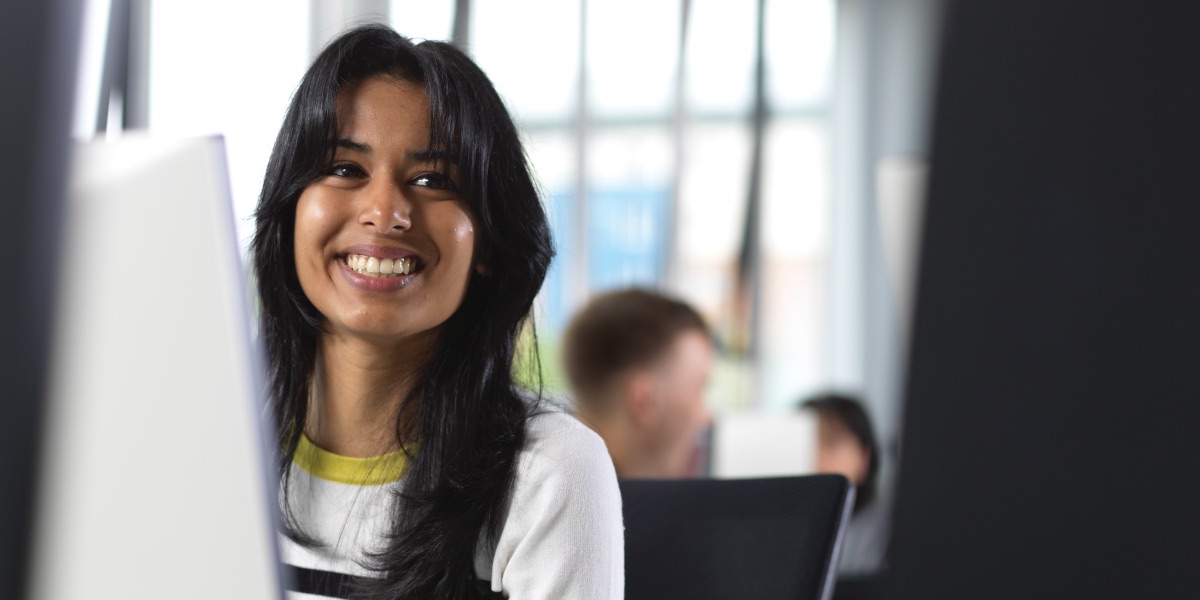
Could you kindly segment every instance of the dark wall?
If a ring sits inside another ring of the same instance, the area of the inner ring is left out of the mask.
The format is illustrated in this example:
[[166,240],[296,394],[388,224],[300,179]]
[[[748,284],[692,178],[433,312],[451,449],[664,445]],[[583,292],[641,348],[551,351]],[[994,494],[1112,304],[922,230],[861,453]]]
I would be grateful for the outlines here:
[[935,107],[929,196],[904,418],[903,451],[888,598],[1194,598],[1200,587],[1193,579],[1200,559],[1200,156],[1200,12],[1193,3],[973,0],[949,6]]
[[58,233],[68,168],[68,139],[72,115],[82,2],[78,0],[49,0],[33,2],[6,2],[0,22],[0,178],[4,189],[0,196],[0,326],[0,556],[0,598],[21,598],[24,589],[37,467],[37,445],[40,431],[58,252]]

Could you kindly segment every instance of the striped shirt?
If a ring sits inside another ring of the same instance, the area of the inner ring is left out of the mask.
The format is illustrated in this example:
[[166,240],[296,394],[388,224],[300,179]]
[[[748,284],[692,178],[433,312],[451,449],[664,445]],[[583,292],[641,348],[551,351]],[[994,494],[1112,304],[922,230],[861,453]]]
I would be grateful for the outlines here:
[[[553,411],[540,413],[529,420],[526,445],[518,455],[516,482],[497,544],[493,548],[482,544],[475,556],[475,573],[495,594],[518,600],[615,600],[623,597],[623,534],[620,498],[614,469],[602,439],[567,413]],[[288,597],[293,600],[345,598],[345,585],[356,577],[373,577],[377,574],[363,566],[369,551],[382,549],[385,532],[390,530],[394,490],[403,484],[404,456],[400,452],[374,458],[350,458],[329,453],[302,437],[290,472],[289,495],[293,514],[302,531],[320,543],[308,548],[280,535],[281,555],[295,576]]]

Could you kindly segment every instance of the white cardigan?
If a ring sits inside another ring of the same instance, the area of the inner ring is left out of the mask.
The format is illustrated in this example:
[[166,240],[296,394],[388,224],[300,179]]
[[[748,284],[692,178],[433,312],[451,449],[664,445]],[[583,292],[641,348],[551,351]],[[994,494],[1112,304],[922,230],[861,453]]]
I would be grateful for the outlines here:
[[[477,577],[491,582],[491,588],[515,600],[618,600],[624,597],[624,557],[621,501],[614,467],[601,438],[570,415],[545,405],[528,423],[526,446],[519,452],[515,487],[496,547],[481,546],[474,559]],[[388,529],[392,499],[388,491],[404,482],[395,480],[398,458],[348,459],[320,450],[304,439],[293,464],[289,489],[293,512],[303,531],[321,542],[322,546],[306,548],[281,535],[279,539],[283,562],[296,567],[368,577],[375,574],[361,565],[368,549],[380,549],[383,535]],[[290,591],[292,600],[326,598]]]

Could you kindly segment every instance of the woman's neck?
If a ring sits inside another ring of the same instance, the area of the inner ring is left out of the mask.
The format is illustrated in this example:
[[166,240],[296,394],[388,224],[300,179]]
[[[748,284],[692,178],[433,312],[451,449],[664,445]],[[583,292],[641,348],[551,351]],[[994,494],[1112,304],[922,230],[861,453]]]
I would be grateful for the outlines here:
[[305,433],[317,446],[336,454],[352,457],[367,457],[380,455],[397,449],[397,420],[403,400],[410,392],[426,356],[429,345],[421,340],[411,340],[403,344],[382,344],[356,338],[328,333],[322,336],[316,362]]

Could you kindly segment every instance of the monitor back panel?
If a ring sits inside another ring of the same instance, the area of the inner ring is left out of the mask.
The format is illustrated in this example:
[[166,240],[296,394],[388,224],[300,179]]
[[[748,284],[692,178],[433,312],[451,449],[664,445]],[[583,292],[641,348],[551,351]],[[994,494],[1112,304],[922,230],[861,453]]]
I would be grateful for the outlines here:
[[268,437],[261,426],[257,397],[260,361],[251,346],[246,284],[237,249],[221,138],[162,140],[127,135],[118,142],[99,142],[79,147],[70,189],[58,307],[32,573],[32,598],[269,598],[280,597],[272,512],[273,500],[264,455]]
[[1196,596],[1195,570],[1200,561],[1199,472],[1200,376],[1200,142],[1197,4],[1180,3],[1149,10],[1123,2],[973,0],[951,4],[945,29],[913,337],[891,567],[892,598],[1172,598]]

